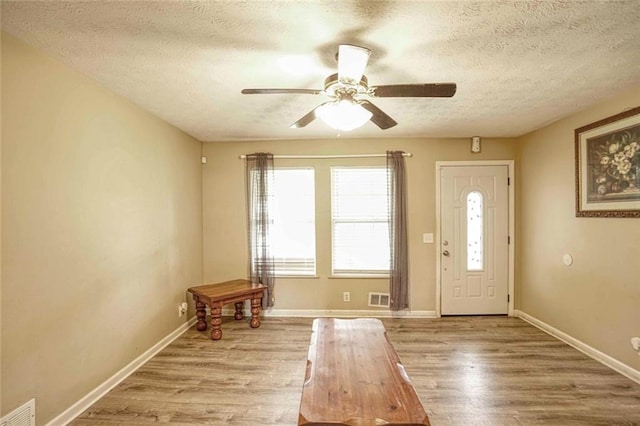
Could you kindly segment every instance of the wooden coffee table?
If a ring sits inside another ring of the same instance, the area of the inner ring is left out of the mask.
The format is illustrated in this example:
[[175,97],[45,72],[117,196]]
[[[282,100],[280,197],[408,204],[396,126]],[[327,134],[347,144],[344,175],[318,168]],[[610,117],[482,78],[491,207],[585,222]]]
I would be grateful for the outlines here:
[[264,292],[267,287],[261,284],[252,284],[249,280],[240,279],[220,283],[198,286],[189,288],[188,291],[193,294],[196,305],[196,311],[197,323],[196,327],[198,331],[205,331],[207,328],[205,306],[209,305],[211,312],[211,323],[212,327],[211,336],[212,340],[218,340],[222,338],[222,334],[221,325],[222,321],[221,317],[222,305],[230,303],[235,303],[235,313],[234,318],[241,321],[244,317],[243,306],[245,300],[251,300],[251,314],[250,327],[255,328],[260,327],[260,314],[261,302]]
[[398,425],[425,426],[430,424],[428,417],[388,337],[382,322],[377,319],[346,319],[320,318],[314,320],[299,414],[298,425],[310,426],[345,425],[353,426]]

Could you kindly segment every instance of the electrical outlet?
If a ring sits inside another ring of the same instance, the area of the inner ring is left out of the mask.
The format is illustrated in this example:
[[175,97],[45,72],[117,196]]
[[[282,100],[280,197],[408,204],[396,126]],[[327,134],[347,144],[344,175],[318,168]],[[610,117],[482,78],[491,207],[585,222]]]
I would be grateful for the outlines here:
[[184,302],[178,305],[178,316],[180,317],[186,313],[188,306],[189,305],[185,302]]
[[350,292],[343,292],[343,302],[350,302]]

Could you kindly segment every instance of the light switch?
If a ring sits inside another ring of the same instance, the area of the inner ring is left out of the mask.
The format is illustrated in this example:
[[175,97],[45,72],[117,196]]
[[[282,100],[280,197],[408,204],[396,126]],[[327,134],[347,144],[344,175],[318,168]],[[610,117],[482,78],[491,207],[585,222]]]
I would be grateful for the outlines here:
[[433,233],[423,233],[423,243],[432,243],[434,242],[434,238]]

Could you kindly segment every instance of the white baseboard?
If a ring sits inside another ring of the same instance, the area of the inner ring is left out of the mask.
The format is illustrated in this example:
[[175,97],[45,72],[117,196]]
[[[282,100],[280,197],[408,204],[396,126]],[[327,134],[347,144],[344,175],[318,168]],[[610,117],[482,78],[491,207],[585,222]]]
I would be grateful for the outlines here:
[[[271,308],[260,312],[263,317],[330,317],[353,318],[437,318],[435,311],[403,311],[375,310],[312,310],[290,309],[277,309]],[[231,309],[222,309],[222,316],[233,316],[235,310]]]
[[515,310],[515,316],[519,317],[532,325],[553,336],[599,362],[619,373],[640,384],[640,372],[632,367],[619,361],[600,351],[575,338],[536,318],[526,313],[519,310]]
[[194,316],[135,359],[101,384],[67,409],[48,423],[47,426],[54,426],[67,425],[99,399],[125,379],[142,365],[158,353],[191,327],[196,321],[196,317]]
[[331,317],[354,318],[362,317],[363,318],[436,318],[436,311],[400,311],[376,310],[301,310],[269,309],[263,312],[265,317]]

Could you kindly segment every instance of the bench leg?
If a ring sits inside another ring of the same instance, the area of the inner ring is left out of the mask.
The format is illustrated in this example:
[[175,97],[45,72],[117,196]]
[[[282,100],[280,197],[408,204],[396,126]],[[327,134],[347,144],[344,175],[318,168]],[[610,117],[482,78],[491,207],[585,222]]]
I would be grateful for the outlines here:
[[222,334],[221,325],[222,321],[221,314],[222,306],[218,304],[214,304],[216,305],[211,306],[211,323],[212,327],[211,336],[212,340],[219,340],[222,338]]
[[239,302],[235,303],[235,312],[234,319],[237,320],[242,320],[244,317],[243,306],[244,308],[244,302]]
[[196,312],[197,322],[196,329],[199,331],[204,331],[207,329],[205,304],[196,299]]
[[261,298],[252,298],[251,303],[251,312],[252,316],[250,322],[250,326],[253,328],[258,328],[260,325],[260,316]]

